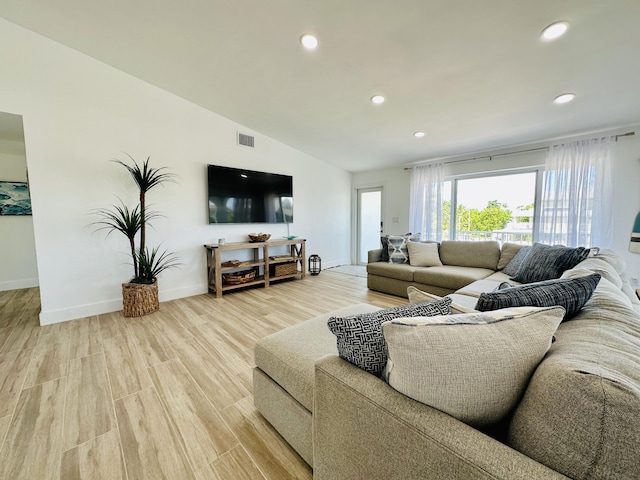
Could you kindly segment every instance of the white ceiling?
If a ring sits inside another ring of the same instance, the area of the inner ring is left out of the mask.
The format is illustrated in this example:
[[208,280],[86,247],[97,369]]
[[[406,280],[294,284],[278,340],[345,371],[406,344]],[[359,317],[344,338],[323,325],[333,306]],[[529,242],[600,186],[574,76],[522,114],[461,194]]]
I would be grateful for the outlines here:
[[[570,135],[640,123],[640,0],[180,0],[1,0],[0,13],[2,17],[80,51],[266,135],[352,172],[535,142]],[[539,40],[540,30],[557,20],[567,20],[572,24],[566,36],[550,43]],[[303,50],[298,41],[301,34],[314,33],[321,43],[316,51]],[[551,103],[555,95],[567,92],[576,92],[576,101],[560,106]],[[374,107],[368,99],[376,93],[387,97],[385,104]],[[421,140],[413,137],[414,130],[427,133]]]

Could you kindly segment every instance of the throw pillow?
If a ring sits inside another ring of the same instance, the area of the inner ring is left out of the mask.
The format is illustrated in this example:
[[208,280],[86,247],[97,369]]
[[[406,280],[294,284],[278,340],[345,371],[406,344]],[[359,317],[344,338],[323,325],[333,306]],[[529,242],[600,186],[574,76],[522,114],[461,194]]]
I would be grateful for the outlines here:
[[520,250],[525,247],[520,244],[505,242],[501,248],[501,253],[497,268],[498,271],[503,270]]
[[[444,298],[451,298],[449,297],[443,297],[422,291],[415,287],[409,286],[407,289],[407,295],[410,303],[434,302],[442,300]],[[471,313],[478,311],[476,310],[452,301],[450,307],[451,314]]]
[[428,267],[435,266],[442,266],[443,264],[440,260],[437,243],[423,243],[410,241],[406,243],[408,252],[409,262],[412,266]]
[[512,279],[521,283],[529,283],[559,278],[564,271],[572,268],[589,255],[589,250],[582,247],[573,248],[557,245],[552,246],[538,243],[534,243],[529,253],[526,257],[515,275]]
[[420,234],[406,235],[400,236],[388,235],[388,247],[389,263],[398,264],[409,263],[409,258],[407,246],[407,242],[410,241],[419,242],[420,238]]
[[444,317],[395,319],[383,325],[384,336],[388,345],[388,363],[384,373],[390,386],[409,397],[445,412],[474,427],[482,427],[498,423],[512,412],[526,388],[531,376],[551,345],[553,336],[564,315],[564,310],[559,307],[542,308],[521,307],[490,312],[455,315]]
[[386,235],[381,237],[381,245],[382,249],[380,261],[387,262],[389,262],[388,243],[388,235]]
[[496,310],[509,307],[530,306],[540,307],[561,306],[566,310],[563,320],[569,320],[578,313],[583,306],[591,297],[601,278],[600,274],[596,273],[576,278],[551,280],[511,287],[488,293],[481,293],[476,306],[476,310],[483,311]]
[[451,299],[443,299],[437,302],[403,305],[366,314],[362,314],[344,317],[330,317],[328,321],[328,327],[337,338],[337,348],[340,357],[368,372],[379,376],[386,365],[387,357],[387,350],[381,327],[384,322],[397,318],[419,316],[448,315],[450,311]]
[[512,277],[512,276],[516,275],[520,267],[531,250],[531,246],[525,246],[520,249],[509,262],[502,270],[502,274],[503,273]]

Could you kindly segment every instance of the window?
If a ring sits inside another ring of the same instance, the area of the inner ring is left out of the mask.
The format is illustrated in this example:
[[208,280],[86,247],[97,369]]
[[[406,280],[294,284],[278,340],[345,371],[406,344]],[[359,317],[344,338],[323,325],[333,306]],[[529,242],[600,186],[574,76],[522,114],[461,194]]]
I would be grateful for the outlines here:
[[533,233],[538,175],[536,170],[524,172],[456,178],[445,182],[442,208],[443,226],[442,239],[449,239],[474,241],[489,240],[526,244],[531,244],[533,240]]

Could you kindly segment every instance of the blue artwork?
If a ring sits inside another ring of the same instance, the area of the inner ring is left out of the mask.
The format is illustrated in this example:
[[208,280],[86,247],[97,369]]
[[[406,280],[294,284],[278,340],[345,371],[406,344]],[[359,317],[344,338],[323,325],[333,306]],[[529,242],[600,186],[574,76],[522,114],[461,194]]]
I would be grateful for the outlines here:
[[32,215],[30,197],[27,182],[18,182],[0,181],[0,215]]
[[640,212],[636,217],[631,235],[630,244],[629,250],[633,253],[640,253]]

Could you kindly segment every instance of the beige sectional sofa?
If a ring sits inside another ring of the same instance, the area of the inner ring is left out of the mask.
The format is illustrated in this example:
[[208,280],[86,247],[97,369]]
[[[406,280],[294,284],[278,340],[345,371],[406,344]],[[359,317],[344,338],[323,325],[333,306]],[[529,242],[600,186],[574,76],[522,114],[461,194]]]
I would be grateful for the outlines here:
[[[591,299],[573,319],[559,325],[553,345],[534,373],[518,406],[505,423],[482,432],[436,409],[406,397],[380,379],[337,357],[336,339],[326,326],[329,317],[376,311],[377,307],[362,303],[311,319],[260,340],[255,347],[254,392],[255,406],[314,470],[314,478],[423,479],[640,479],[640,367],[640,304],[624,273],[624,263],[611,251],[602,251],[598,256],[586,259],[562,275],[567,278],[598,272],[602,277]],[[470,283],[459,288],[425,277],[404,279],[380,280],[404,295],[399,286],[435,287],[436,292],[453,291],[453,302],[473,307],[481,291],[491,291],[508,276],[488,268],[445,257],[445,266],[458,267],[452,277],[479,274]],[[369,273],[385,279],[380,270]],[[491,258],[498,263],[500,254]]]
[[497,270],[501,255],[501,248],[499,243],[495,241],[443,241],[439,247],[439,256],[443,265],[429,267],[413,266],[408,263],[399,264],[395,263],[382,262],[382,249],[368,251],[367,278],[368,288],[398,296],[407,297],[407,287],[412,286],[431,293],[442,296],[452,293],[478,280],[482,280],[494,274]]

